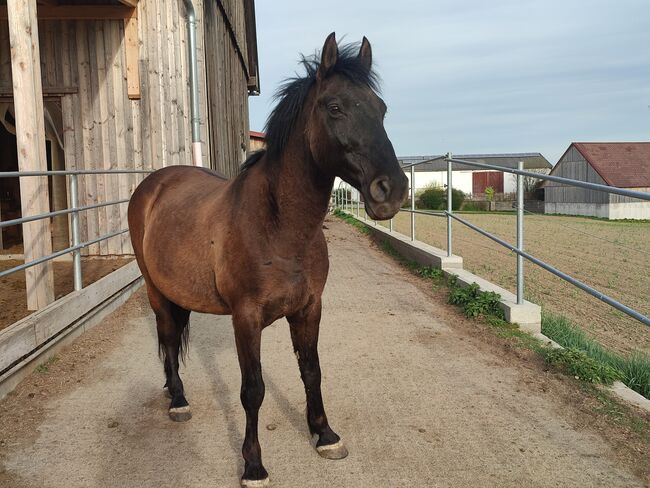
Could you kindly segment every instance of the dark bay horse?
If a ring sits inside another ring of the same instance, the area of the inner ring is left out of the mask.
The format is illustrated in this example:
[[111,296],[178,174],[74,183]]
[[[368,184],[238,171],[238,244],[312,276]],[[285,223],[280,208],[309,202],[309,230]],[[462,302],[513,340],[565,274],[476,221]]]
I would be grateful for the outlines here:
[[377,94],[377,78],[371,67],[371,46],[365,37],[359,48],[351,45],[338,47],[333,32],[326,40],[320,58],[303,58],[306,75],[288,80],[278,91],[279,102],[267,121],[267,150],[251,155],[236,178],[227,180],[207,169],[185,166],[166,167],[148,176],[135,191],[129,204],[128,217],[132,242],[155,316],[167,387],[172,400],[168,413],[174,421],[188,420],[191,415],[179,374],[179,355],[186,345],[190,311],[231,316],[242,377],[241,399],[246,415],[246,428],[242,451],[245,465],[241,486],[267,486],[269,477],[262,463],[258,434],[258,414],[265,392],[260,361],[261,330],[276,320],[286,316],[307,397],[307,421],[310,432],[317,437],[316,449],[323,458],[338,459],[347,456],[347,449],[327,421],[321,394],[321,376],[317,347],[321,309],[321,298],[328,272],[328,251],[322,227],[335,177],[339,176],[363,193],[367,213],[376,220],[390,219],[398,210],[407,194],[407,182],[382,124],[387,107]]

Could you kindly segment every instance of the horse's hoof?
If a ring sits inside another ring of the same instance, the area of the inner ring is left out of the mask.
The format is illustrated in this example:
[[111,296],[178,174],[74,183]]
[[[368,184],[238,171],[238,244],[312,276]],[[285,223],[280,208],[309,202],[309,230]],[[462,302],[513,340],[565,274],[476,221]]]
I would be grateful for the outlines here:
[[260,480],[253,480],[241,479],[241,486],[245,488],[259,488],[266,487],[270,486],[270,482],[268,477],[265,478]]
[[326,459],[335,460],[346,458],[348,455],[348,451],[343,442],[340,440],[333,444],[320,446],[316,446],[316,450],[320,456]]
[[171,399],[172,397],[171,393],[169,392],[169,388],[166,386],[164,386],[163,389],[163,393],[166,398]]
[[190,420],[192,417],[190,406],[186,405],[187,406],[171,408],[169,410],[169,416],[173,421],[180,422],[184,422]]

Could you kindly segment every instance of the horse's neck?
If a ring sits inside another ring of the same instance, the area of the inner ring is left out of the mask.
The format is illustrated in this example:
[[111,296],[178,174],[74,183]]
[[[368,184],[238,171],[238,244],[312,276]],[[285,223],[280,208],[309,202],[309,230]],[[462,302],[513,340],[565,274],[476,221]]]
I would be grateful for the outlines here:
[[274,176],[268,189],[273,192],[278,211],[278,230],[288,239],[295,239],[297,244],[301,242],[307,244],[316,233],[320,231],[328,206],[333,185],[334,178],[324,174],[317,168],[308,150],[301,144],[294,144],[290,143],[279,160],[268,163],[274,166]]

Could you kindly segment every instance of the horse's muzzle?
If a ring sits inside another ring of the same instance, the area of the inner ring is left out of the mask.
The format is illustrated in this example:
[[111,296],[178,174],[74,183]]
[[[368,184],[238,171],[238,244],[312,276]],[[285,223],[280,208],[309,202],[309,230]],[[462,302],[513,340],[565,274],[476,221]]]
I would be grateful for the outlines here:
[[386,220],[391,218],[397,213],[408,194],[408,179],[401,171],[393,177],[382,175],[376,178],[368,185],[368,189],[365,196],[365,207],[366,211],[371,218],[375,220]]

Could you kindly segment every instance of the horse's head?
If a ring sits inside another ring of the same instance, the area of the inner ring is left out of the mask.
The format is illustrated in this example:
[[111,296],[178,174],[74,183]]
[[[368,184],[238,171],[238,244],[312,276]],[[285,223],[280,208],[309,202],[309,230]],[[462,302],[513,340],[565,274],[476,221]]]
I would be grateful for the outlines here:
[[371,218],[379,220],[389,219],[397,213],[408,193],[408,181],[399,165],[392,145],[383,126],[386,105],[376,92],[376,79],[371,67],[372,62],[371,45],[364,36],[358,55],[350,56],[349,52],[340,55],[334,32],[326,38],[316,76],[313,109],[309,115],[305,131],[312,155],[319,168],[326,173],[340,177],[360,191],[364,197],[366,211]]

